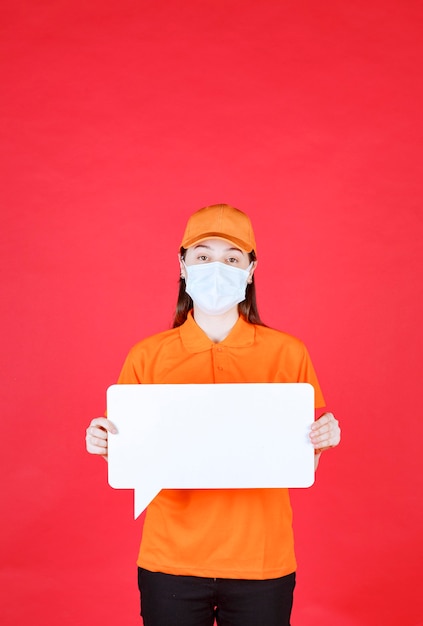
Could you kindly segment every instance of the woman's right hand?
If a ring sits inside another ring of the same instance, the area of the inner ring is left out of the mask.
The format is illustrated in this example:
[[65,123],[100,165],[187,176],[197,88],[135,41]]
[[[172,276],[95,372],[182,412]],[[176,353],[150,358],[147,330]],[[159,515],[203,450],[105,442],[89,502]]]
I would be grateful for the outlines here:
[[86,448],[89,453],[101,456],[107,460],[108,452],[108,433],[115,434],[118,432],[114,424],[106,418],[102,417],[99,417],[92,420],[86,431]]

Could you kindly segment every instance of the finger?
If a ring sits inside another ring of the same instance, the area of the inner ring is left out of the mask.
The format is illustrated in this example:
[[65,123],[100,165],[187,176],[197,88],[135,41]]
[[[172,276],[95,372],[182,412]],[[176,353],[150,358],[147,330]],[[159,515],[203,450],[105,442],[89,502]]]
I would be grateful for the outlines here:
[[108,444],[108,443],[107,439],[101,437],[97,437],[90,434],[88,434],[86,438],[87,444],[91,446],[96,447],[107,448]]
[[108,445],[107,440],[101,439],[87,434],[86,439],[86,450],[92,454],[107,455],[108,449]]
[[90,424],[90,427],[99,427],[111,433],[115,434],[118,432],[116,426],[108,419],[103,417],[100,417],[93,419]]
[[331,438],[328,434],[324,434],[322,435],[318,435],[311,437],[311,440],[314,447],[320,447],[327,446],[331,445]]
[[317,419],[312,425],[312,430],[316,430],[326,425],[330,425],[335,419],[334,415],[331,413],[325,413]]
[[332,436],[323,436],[312,439],[312,444],[315,449],[326,449],[334,447],[339,444],[340,440],[340,435],[334,435]]
[[98,445],[94,439],[87,439],[86,444],[86,448],[88,452],[92,454],[107,455],[108,448],[107,447],[107,441],[105,445]]
[[332,429],[330,425],[328,425],[324,424],[310,431],[310,437],[313,441],[316,440],[331,436],[332,432]]
[[338,421],[331,412],[320,417],[312,426],[310,434],[310,438],[315,449],[324,450],[336,446],[340,441],[340,429]]
[[310,433],[312,437],[317,436],[321,436],[322,434],[326,434],[330,433],[332,429],[330,424],[319,424],[321,425],[317,426],[310,431]]
[[315,435],[321,436],[322,434],[326,434],[333,435],[340,432],[338,420],[331,414],[325,414],[318,420],[312,424],[311,429],[311,435],[312,439]]
[[89,427],[86,432],[86,447],[87,451],[93,454],[106,454],[108,445],[108,432],[99,428]]
[[104,449],[91,446],[87,446],[87,452],[90,454],[103,457],[106,459],[108,458],[107,449]]
[[92,426],[88,428],[86,432],[87,436],[97,437],[98,438],[107,440],[108,436],[108,432],[105,430],[101,428],[97,427],[92,427]]

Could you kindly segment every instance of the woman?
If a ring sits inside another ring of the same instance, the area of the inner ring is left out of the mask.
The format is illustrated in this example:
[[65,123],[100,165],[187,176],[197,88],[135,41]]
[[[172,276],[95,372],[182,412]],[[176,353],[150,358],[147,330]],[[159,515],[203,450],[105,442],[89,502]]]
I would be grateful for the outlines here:
[[[145,626],[211,626],[216,618],[218,626],[289,626],[296,570],[292,528],[292,514],[287,489],[240,489],[188,490],[162,490],[148,507],[138,561],[138,577],[141,596],[141,612]],[[304,345],[296,338],[267,327],[261,322],[256,305],[254,276],[257,264],[255,239],[250,219],[243,213],[227,204],[205,207],[190,217],[183,237],[179,255],[180,287],[173,328],[139,342],[129,353],[119,378],[119,383],[190,383],[307,382],[314,385],[316,408],[324,408],[324,400],[310,358]],[[312,426],[310,436],[315,452],[316,468],[322,451],[339,444],[340,428],[332,413],[324,413]],[[107,458],[107,434],[116,432],[114,425],[105,418],[95,418],[87,429],[87,451]]]

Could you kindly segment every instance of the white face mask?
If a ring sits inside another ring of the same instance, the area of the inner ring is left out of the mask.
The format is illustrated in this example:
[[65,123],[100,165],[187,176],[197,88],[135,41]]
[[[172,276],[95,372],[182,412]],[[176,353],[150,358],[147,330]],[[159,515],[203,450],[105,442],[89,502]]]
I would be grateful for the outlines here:
[[212,262],[204,264],[185,266],[187,274],[186,285],[186,292],[190,295],[196,306],[208,315],[220,315],[225,313],[245,299],[247,282],[253,263],[246,269],[242,269],[230,266],[220,262]]

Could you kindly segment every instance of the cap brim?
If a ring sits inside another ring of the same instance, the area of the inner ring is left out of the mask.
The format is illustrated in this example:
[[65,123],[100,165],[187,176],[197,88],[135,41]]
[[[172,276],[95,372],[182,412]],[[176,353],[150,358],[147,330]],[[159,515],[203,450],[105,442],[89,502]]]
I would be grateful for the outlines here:
[[180,246],[186,249],[191,247],[204,241],[210,239],[217,239],[227,241],[242,249],[244,251],[248,253],[252,252],[253,248],[250,242],[243,241],[243,240],[238,238],[229,236],[225,234],[217,233],[207,233],[199,237],[194,237],[185,239]]

